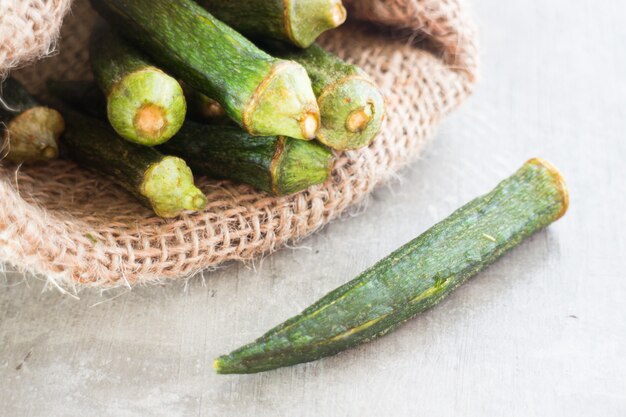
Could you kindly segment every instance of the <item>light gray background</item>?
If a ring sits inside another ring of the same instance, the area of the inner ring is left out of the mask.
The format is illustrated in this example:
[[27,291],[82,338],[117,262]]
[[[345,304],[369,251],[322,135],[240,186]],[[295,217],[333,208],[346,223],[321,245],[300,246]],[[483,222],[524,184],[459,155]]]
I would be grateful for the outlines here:
[[[625,274],[626,188],[626,7],[623,0],[536,0],[520,1],[474,0],[474,11],[481,30],[482,80],[474,97],[444,123],[422,160],[403,173],[402,180],[375,193],[363,213],[334,223],[295,249],[287,249],[251,266],[234,265],[182,283],[97,294],[83,293],[78,301],[53,291],[42,293],[42,282],[12,273],[0,281],[0,405],[1,416],[361,416],[626,416],[626,278]],[[543,156],[560,167],[569,183],[573,203],[567,216],[548,230],[541,232],[433,309],[383,339],[332,358],[310,364],[252,376],[217,376],[210,367],[214,357],[252,339],[300,310],[424,230],[473,197],[488,190],[532,156]]]

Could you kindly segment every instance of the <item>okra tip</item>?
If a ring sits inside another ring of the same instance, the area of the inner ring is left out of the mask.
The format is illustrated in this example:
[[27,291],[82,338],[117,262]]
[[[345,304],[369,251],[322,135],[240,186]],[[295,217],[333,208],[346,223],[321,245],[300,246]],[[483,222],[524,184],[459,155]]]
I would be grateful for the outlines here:
[[222,373],[221,370],[221,357],[216,359],[213,362],[213,367],[217,374],[218,372],[218,374]]
[[543,158],[535,157],[527,161],[526,164],[534,165],[547,170],[554,182],[555,186],[561,197],[561,208],[555,219],[555,221],[564,216],[568,209],[570,200],[569,191],[563,176],[557,167]]
[[298,139],[310,140],[314,138],[320,123],[319,108],[306,70],[300,65],[292,61],[279,60],[273,67],[254,93],[244,110],[242,117],[243,126],[251,135],[267,136],[282,135]]
[[229,355],[222,355],[213,361],[213,367],[216,373],[221,375],[232,374],[239,374],[254,373],[259,371],[249,369],[236,358],[232,358],[232,353]]

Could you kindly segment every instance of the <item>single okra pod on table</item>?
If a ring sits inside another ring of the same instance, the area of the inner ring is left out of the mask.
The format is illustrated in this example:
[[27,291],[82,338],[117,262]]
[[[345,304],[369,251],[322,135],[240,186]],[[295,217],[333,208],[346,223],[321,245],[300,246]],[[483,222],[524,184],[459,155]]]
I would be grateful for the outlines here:
[[192,172],[183,160],[177,157],[164,155],[155,149],[131,143],[118,136],[105,122],[69,111],[64,113],[67,123],[67,129],[62,140],[67,146],[69,154],[80,165],[110,178],[127,190],[158,215],[165,218],[178,216],[183,210],[199,210],[205,207],[207,201],[205,196],[194,184]]
[[19,82],[12,78],[8,78],[2,85],[0,92],[0,159],[4,158],[13,164],[29,164],[46,161],[57,157],[59,137],[64,129],[64,119],[58,111],[43,105],[33,98]]
[[102,28],[94,33],[90,53],[94,75],[107,100],[107,114],[109,121],[116,132],[125,139],[142,145],[153,146],[165,142],[176,133],[184,121],[186,112],[186,103],[181,86],[176,80],[152,64],[146,56],[110,30]]
[[363,70],[356,66],[347,63],[335,55],[315,44],[303,50],[281,46],[277,44],[268,44],[269,49],[279,57],[296,61],[306,69],[311,79],[313,88],[320,109],[321,123],[317,136],[318,140],[330,147],[339,150],[357,149],[369,145],[380,130],[385,114],[385,102],[382,93],[378,87]]
[[201,124],[187,121],[175,137],[160,147],[164,152],[184,158],[196,174],[201,174],[216,178],[228,179],[250,184],[261,190],[274,195],[285,195],[304,190],[313,185],[323,183],[329,178],[333,164],[333,153],[324,146],[314,141],[305,141],[282,137],[257,137],[251,136],[236,126],[217,126]]
[[252,135],[283,135],[300,139],[314,139],[319,125],[319,111],[306,70],[297,63],[274,58],[262,51],[237,32],[217,19],[192,0],[91,0],[95,8],[128,38],[150,55],[153,60],[194,89],[218,101],[230,117]]
[[281,0],[277,1],[257,0],[199,0],[200,4],[216,17],[243,34],[251,37],[273,39],[288,42],[303,48],[312,44],[323,32],[337,27],[346,21],[347,14],[341,0]]
[[549,163],[540,159],[531,159],[514,174],[499,184],[493,191],[470,202],[348,283],[331,292],[298,315],[271,330],[254,342],[218,358],[214,365],[218,373],[254,373],[314,360],[331,355],[386,334],[417,314],[435,305],[460,285],[537,231],[547,226],[564,215],[568,206],[568,193],[560,173]]

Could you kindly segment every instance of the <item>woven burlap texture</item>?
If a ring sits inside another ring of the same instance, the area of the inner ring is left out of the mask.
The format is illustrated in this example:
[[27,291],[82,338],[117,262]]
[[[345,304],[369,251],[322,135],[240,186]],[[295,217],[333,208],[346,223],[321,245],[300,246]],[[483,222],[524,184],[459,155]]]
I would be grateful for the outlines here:
[[[286,243],[309,235],[365,197],[375,186],[388,179],[400,168],[415,159],[440,118],[461,103],[471,91],[476,72],[474,34],[458,0],[353,0],[347,4],[352,19],[341,28],[324,35],[322,44],[342,57],[364,68],[379,84],[386,96],[388,116],[382,132],[368,148],[339,155],[331,179],[327,183],[288,197],[274,198],[241,184],[198,178],[198,185],[208,196],[209,204],[203,212],[185,214],[170,220],[159,219],[137,203],[116,185],[67,161],[59,160],[44,166],[16,168],[0,164],[0,259],[28,272],[42,276],[59,288],[108,287],[145,283],[186,276],[229,260],[245,260],[274,251]],[[15,37],[14,29],[1,31],[0,71],[46,51],[53,42],[67,1],[36,1],[8,0],[9,21],[30,33],[7,41],[4,37]],[[76,1],[62,28],[57,53],[14,74],[35,91],[41,91],[45,78],[88,78],[89,74],[85,44],[96,15],[84,1]],[[23,42],[23,49],[14,47],[16,41]]]
[[53,49],[54,43],[58,36],[63,17],[70,6],[70,2],[66,0],[0,0],[0,69],[6,70],[34,59],[47,54]]

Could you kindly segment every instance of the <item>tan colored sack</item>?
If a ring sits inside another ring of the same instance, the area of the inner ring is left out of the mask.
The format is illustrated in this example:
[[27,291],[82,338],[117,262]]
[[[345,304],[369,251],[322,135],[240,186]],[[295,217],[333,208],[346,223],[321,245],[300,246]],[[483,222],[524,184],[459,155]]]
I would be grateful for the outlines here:
[[[42,275],[56,286],[77,289],[83,286],[102,287],[129,285],[185,276],[228,260],[242,260],[272,252],[287,242],[301,238],[319,229],[350,206],[362,200],[375,186],[388,179],[402,166],[415,159],[437,122],[466,98],[474,83],[476,54],[471,27],[459,4],[463,0],[346,0],[352,18],[345,26],[324,36],[321,43],[341,56],[363,67],[381,86],[387,97],[388,118],[382,132],[369,148],[340,155],[330,182],[289,197],[274,198],[243,185],[200,178],[197,183],[206,193],[210,203],[204,211],[169,220],[157,218],[114,184],[67,161],[57,161],[45,166],[16,168],[0,163],[0,259],[26,271]],[[0,3],[0,73],[52,51],[61,21],[71,0],[5,0]],[[76,0],[61,30],[61,38],[53,56],[14,73],[31,89],[41,93],[47,77],[84,79],[89,76],[85,43],[96,16],[85,1]],[[355,20],[364,20],[375,23],[359,23]]]

